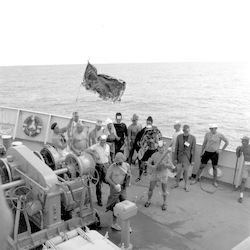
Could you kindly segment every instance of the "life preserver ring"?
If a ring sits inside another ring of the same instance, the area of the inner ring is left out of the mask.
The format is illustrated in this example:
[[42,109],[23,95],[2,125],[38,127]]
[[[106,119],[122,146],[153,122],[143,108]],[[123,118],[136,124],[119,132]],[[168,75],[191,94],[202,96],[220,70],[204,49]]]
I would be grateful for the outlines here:
[[42,126],[42,124],[41,119],[34,115],[30,115],[32,116],[27,117],[24,122],[23,125],[23,130],[25,134],[31,137],[33,137],[37,135],[41,132]]

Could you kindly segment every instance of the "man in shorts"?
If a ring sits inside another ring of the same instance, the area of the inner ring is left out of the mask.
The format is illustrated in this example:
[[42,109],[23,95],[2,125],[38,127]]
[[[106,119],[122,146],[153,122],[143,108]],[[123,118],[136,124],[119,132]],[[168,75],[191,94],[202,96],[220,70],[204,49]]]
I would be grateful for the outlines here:
[[196,140],[195,136],[194,136],[189,133],[190,129],[189,125],[184,125],[183,128],[183,134],[180,134],[177,136],[175,148],[174,159],[175,166],[177,167],[177,173],[176,184],[174,184],[171,188],[173,189],[178,187],[179,186],[180,176],[183,169],[184,169],[184,176],[185,186],[184,188],[186,192],[189,192],[188,183],[188,176],[189,168],[194,166],[195,156],[196,144]]
[[147,176],[147,165],[146,163],[148,160],[157,149],[159,140],[162,140],[162,135],[158,128],[155,126],[153,126],[153,120],[151,116],[149,116],[146,121],[147,126],[140,131],[137,135],[135,141],[137,145],[136,151],[138,151],[139,167],[139,177],[134,181],[137,182],[141,180],[142,173]]
[[[131,184],[131,180],[130,175],[131,177],[131,172],[130,165],[124,161],[126,160],[126,159],[122,152],[118,152],[115,156],[113,165],[112,163],[107,171],[106,177],[106,181],[110,184],[110,194],[107,201],[106,208],[108,210],[113,211],[113,209],[117,203],[126,200],[127,195],[126,192],[126,186],[132,185]],[[113,213],[113,223],[111,224],[111,228],[118,231],[121,231],[121,227],[117,224],[117,218]],[[129,182],[127,185],[126,180],[128,178],[129,178]]]
[[[221,133],[217,132],[217,124],[210,124],[209,126],[210,132],[206,132],[204,140],[202,147],[201,154],[201,164],[199,169],[196,175],[196,179],[190,183],[192,185],[196,183],[200,177],[200,176],[208,161],[210,160],[212,161],[213,173],[213,184],[217,189],[218,185],[216,181],[217,179],[217,166],[219,158],[219,154],[220,154],[225,150],[229,143],[226,137]],[[222,149],[220,149],[221,140],[222,141],[224,141],[224,145]]]
[[148,161],[148,167],[150,172],[151,170],[151,175],[148,194],[148,199],[146,203],[145,202],[145,207],[149,207],[151,203],[151,199],[153,194],[153,191],[155,187],[157,182],[161,182],[163,201],[162,210],[165,211],[166,209],[167,186],[168,174],[167,169],[173,169],[175,168],[173,164],[172,163],[170,155],[170,151],[165,151],[165,149],[163,141],[162,140],[158,142],[158,151],[153,154]]
[[133,114],[132,119],[131,117],[132,123],[128,128],[128,142],[129,154],[128,163],[131,164],[133,160],[134,150],[135,152],[136,147],[135,142],[137,134],[142,130],[142,128],[141,124],[138,124],[138,121],[139,117],[135,114]]
[[250,175],[250,147],[249,142],[250,138],[246,136],[245,136],[241,138],[242,142],[242,146],[237,147],[236,151],[236,155],[239,159],[242,153],[244,157],[244,164],[242,174],[242,180],[241,184],[240,197],[238,200],[239,203],[242,203],[243,201],[243,193],[245,189],[245,184],[247,180],[247,179]]

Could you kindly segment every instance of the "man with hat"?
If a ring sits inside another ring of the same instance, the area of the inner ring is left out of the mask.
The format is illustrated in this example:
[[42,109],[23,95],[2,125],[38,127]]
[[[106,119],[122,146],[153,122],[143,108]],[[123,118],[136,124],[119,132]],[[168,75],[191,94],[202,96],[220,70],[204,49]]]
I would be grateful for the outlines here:
[[[106,178],[107,181],[110,185],[110,194],[107,201],[106,208],[108,210],[113,211],[114,206],[119,202],[125,201],[127,197],[126,190],[126,186],[130,186],[131,184],[131,172],[130,165],[124,161],[126,160],[126,159],[122,152],[118,152],[115,156],[113,165],[112,163],[107,171]],[[118,231],[121,231],[121,227],[117,224],[117,218],[113,213],[113,221],[111,225],[111,228]]]
[[239,158],[243,153],[244,159],[244,164],[242,172],[242,179],[240,193],[240,197],[238,200],[239,204],[243,202],[243,193],[245,189],[245,184],[247,180],[250,175],[250,147],[249,142],[250,138],[247,136],[245,136],[241,138],[241,140],[242,146],[237,147],[236,152],[236,156]]
[[52,143],[52,144],[55,148],[61,157],[65,157],[66,155],[70,153],[70,151],[64,135],[63,133],[65,133],[68,129],[71,123],[67,124],[69,125],[60,129],[57,123],[56,122],[51,125],[51,130],[53,130],[53,134],[51,139]]
[[135,149],[135,140],[137,135],[142,129],[142,128],[141,124],[138,124],[138,121],[139,117],[135,114],[133,114],[132,119],[131,117],[132,123],[128,128],[128,142],[129,154],[128,163],[131,164]]
[[[217,180],[217,166],[219,158],[219,154],[220,154],[225,150],[229,143],[226,137],[221,133],[217,132],[217,124],[210,124],[209,127],[210,131],[205,134],[204,140],[201,151],[201,164],[199,169],[196,175],[196,179],[190,183],[192,185],[196,183],[200,177],[200,176],[208,161],[210,160],[212,161],[213,173],[213,184],[216,188],[218,187]],[[224,145],[222,149],[220,149],[221,140],[222,141],[224,141]]]
[[103,126],[102,122],[101,120],[97,120],[95,126],[95,127],[89,134],[89,146],[91,146],[97,143],[97,139],[102,135],[104,134],[104,130],[102,126]]
[[167,206],[166,202],[167,194],[167,189],[168,173],[167,169],[171,169],[171,170],[175,169],[175,167],[172,162],[171,159],[170,154],[169,156],[170,151],[165,151],[165,144],[161,139],[158,143],[158,151],[157,151],[149,158],[148,163],[148,168],[152,171],[150,181],[148,195],[148,199],[146,203],[145,202],[145,207],[149,207],[151,203],[151,199],[153,194],[153,191],[155,187],[157,182],[160,182],[162,187],[162,191],[163,201],[162,210],[165,211]]
[[95,158],[96,162],[96,166],[95,167],[99,175],[99,180],[96,186],[96,190],[97,204],[102,207],[102,194],[101,187],[103,182],[107,183],[105,178],[106,174],[108,168],[111,163],[110,154],[110,148],[108,144],[106,143],[107,137],[106,135],[103,135],[98,138],[98,143],[91,146],[84,151],[89,154],[93,155],[93,152],[96,156]]
[[175,150],[176,140],[178,135],[183,133],[183,131],[181,129],[181,122],[178,120],[174,122],[174,126],[175,132],[173,133],[171,142],[169,146],[169,148],[170,146],[172,150],[171,151],[171,157],[173,164],[174,162],[174,156]]

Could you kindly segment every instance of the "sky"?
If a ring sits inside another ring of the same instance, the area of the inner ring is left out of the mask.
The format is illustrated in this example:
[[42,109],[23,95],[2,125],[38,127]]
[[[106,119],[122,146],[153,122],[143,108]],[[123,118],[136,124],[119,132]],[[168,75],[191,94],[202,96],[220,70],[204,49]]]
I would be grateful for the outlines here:
[[216,61],[250,61],[250,29],[249,0],[134,0],[45,0],[0,0],[0,66],[27,65],[86,64],[88,60],[93,63],[132,63],[155,62],[193,62]]

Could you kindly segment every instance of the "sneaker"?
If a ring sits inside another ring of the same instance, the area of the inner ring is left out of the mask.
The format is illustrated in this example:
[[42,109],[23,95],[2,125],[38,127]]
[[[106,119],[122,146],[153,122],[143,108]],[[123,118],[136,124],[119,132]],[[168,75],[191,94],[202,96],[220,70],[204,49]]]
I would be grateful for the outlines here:
[[117,224],[113,224],[112,223],[111,228],[117,231],[121,231],[121,227],[116,223]]
[[213,184],[217,189],[218,185],[215,181]]
[[132,228],[130,226],[129,231],[131,234],[132,232]]
[[189,183],[192,185],[193,185],[197,183],[197,180],[194,180]]
[[241,196],[238,200],[239,203],[242,203],[243,202],[243,198]]

